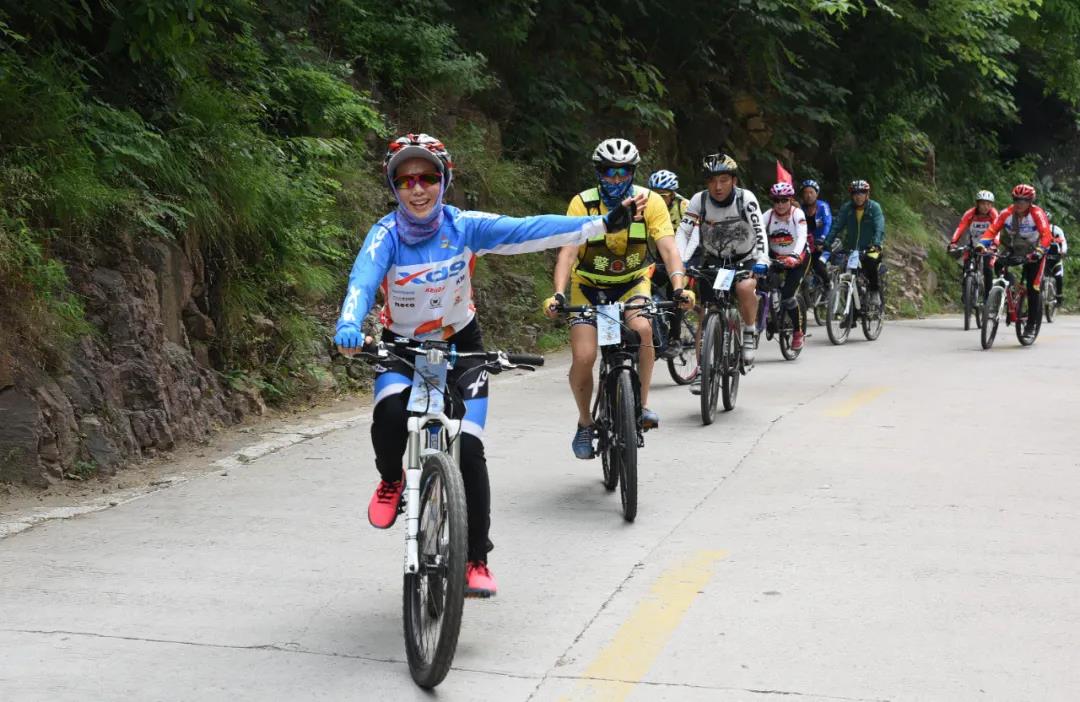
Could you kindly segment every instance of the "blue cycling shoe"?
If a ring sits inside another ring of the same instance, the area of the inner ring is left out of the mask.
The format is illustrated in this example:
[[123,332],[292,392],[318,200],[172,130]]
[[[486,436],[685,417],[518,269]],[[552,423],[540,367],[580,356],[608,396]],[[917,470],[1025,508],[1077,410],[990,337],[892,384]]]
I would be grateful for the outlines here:
[[660,422],[657,412],[647,408],[642,408],[642,416],[641,414],[643,428],[647,430],[658,427]]
[[583,427],[579,425],[572,441],[572,449],[576,458],[584,460],[595,458],[595,453],[593,444],[594,430],[594,426]]

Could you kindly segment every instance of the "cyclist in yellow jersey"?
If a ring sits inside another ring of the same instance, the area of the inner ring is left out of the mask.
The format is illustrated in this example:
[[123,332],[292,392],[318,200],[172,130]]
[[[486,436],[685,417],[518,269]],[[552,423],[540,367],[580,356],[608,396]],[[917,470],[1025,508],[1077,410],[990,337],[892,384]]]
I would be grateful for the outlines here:
[[677,229],[689,205],[689,200],[678,193],[679,183],[677,175],[673,172],[668,170],[659,170],[650,175],[648,185],[649,189],[660,195],[668,208],[673,229]]
[[[641,159],[637,148],[627,140],[615,138],[600,142],[592,156],[598,179],[598,186],[581,192],[572,199],[567,210],[568,215],[603,214],[629,196],[644,198],[640,221],[634,221],[627,230],[592,237],[583,245],[568,245],[560,249],[554,275],[555,294],[544,302],[544,312],[554,318],[557,304],[565,301],[569,283],[569,304],[576,305],[651,300],[649,244],[655,245],[656,256],[666,265],[674,289],[673,298],[678,299],[687,307],[693,306],[694,293],[684,289],[687,279],[679,254],[668,209],[661,197],[650,190],[632,185],[634,172]],[[572,366],[570,372],[570,382],[579,413],[577,430],[572,445],[575,455],[583,460],[594,457],[592,417],[590,410],[593,387],[593,370],[597,356],[597,332],[594,319],[575,316],[571,321]],[[639,365],[643,425],[646,429],[658,426],[659,418],[648,406],[648,397],[655,356],[650,319],[635,312],[626,313],[625,323],[640,336]]]
[[[677,175],[673,172],[668,170],[658,170],[651,174],[648,183],[648,188],[660,196],[663,200],[668,209],[673,231],[677,231],[679,225],[689,205],[689,200],[678,193],[679,183]],[[648,247],[651,261],[656,265],[654,272],[651,277],[653,290],[661,290],[660,294],[664,296],[671,290],[665,266],[655,247],[654,241],[650,239]]]

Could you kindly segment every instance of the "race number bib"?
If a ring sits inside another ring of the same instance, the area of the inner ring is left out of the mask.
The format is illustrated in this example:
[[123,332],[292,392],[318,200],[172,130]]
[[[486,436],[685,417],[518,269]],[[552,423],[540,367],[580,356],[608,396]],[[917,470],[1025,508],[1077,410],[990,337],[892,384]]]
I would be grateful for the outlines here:
[[714,290],[722,291],[726,291],[730,289],[733,283],[737,271],[729,269],[720,269],[717,273],[713,286]]
[[603,346],[618,345],[621,341],[622,304],[616,303],[615,304],[601,305],[597,306],[596,311],[598,339],[598,345]]
[[848,257],[847,266],[848,269],[858,269],[860,266],[860,254],[857,250],[851,252]]
[[407,409],[411,412],[438,414],[444,412],[445,402],[445,392],[448,368],[448,364],[446,360],[436,364],[429,364],[425,356],[416,356],[415,361],[415,368],[410,399]]

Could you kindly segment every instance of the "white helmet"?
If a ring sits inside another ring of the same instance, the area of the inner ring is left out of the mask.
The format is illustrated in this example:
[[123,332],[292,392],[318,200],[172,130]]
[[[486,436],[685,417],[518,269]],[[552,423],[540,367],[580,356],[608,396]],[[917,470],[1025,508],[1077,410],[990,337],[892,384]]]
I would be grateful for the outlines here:
[[994,204],[995,199],[994,194],[990,191],[986,190],[982,190],[977,192],[975,198],[976,201],[987,201]]
[[592,157],[593,162],[597,164],[604,164],[636,166],[640,163],[640,156],[637,147],[631,142],[621,138],[610,138],[601,142],[594,151]]

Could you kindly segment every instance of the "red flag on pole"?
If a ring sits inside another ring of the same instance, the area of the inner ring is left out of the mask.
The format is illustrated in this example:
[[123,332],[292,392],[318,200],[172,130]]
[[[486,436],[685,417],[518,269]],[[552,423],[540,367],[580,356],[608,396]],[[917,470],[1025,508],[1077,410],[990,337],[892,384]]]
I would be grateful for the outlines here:
[[794,185],[791,174],[783,167],[779,160],[776,161],[776,182],[785,182],[789,184]]

